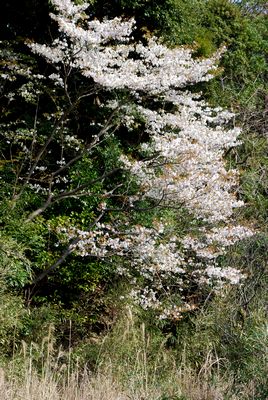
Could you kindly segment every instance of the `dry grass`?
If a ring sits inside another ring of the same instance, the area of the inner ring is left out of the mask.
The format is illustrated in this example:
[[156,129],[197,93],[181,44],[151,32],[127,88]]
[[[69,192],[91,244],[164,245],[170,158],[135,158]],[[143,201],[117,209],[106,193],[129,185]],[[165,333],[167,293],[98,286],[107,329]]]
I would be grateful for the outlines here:
[[109,377],[104,377],[100,374],[92,378],[86,375],[81,379],[77,380],[75,375],[71,376],[68,382],[63,383],[58,381],[52,376],[39,377],[36,373],[32,372],[32,375],[25,377],[25,380],[18,380],[8,381],[4,376],[3,370],[1,370],[0,381],[0,386],[1,400],[94,400],[128,400],[127,396],[123,394],[113,381]]
[[34,361],[27,356],[19,365],[12,365],[4,372],[4,368],[0,368],[0,400],[7,400],[158,400],[223,400],[227,399],[238,400],[239,398],[227,396],[231,391],[232,382],[216,379],[213,385],[209,370],[210,366],[206,364],[200,375],[189,369],[170,368],[169,375],[159,379],[159,374],[154,374],[146,359],[140,357],[140,354],[136,353],[136,363],[125,364],[120,366],[115,356],[114,365],[111,360],[102,363],[98,372],[91,373],[87,370],[82,370],[77,365],[71,373],[69,366],[59,363],[60,358],[60,351],[58,356],[45,361],[39,374],[34,366]]
[[161,399],[214,400],[223,400],[227,398],[234,400],[239,400],[235,397],[226,397],[230,389],[229,383],[218,382],[217,386],[209,384],[209,382],[198,378],[190,371],[177,371],[177,374],[170,377],[169,388],[151,387],[144,388],[144,385],[133,381],[123,385],[117,382],[113,376],[111,371],[106,371],[105,375],[100,373],[92,375],[85,373],[79,379],[77,374],[72,374],[67,381],[63,382],[58,379],[53,373],[41,376],[38,376],[35,371],[28,371],[28,375],[25,375],[24,379],[16,379],[10,380],[6,378],[2,368],[0,371],[0,386],[1,400],[152,400]]
[[254,386],[250,383],[234,390],[234,383],[230,373],[223,375],[223,361],[209,351],[201,369],[197,371],[187,366],[187,355],[178,363],[173,354],[166,349],[165,342],[154,343],[153,338],[146,331],[144,324],[137,328],[130,314],[118,331],[103,341],[100,351],[97,371],[92,372],[78,364],[73,365],[72,349],[66,352],[54,349],[53,332],[49,331],[40,346],[23,344],[21,354],[10,363],[0,370],[0,400],[242,400],[254,400]]

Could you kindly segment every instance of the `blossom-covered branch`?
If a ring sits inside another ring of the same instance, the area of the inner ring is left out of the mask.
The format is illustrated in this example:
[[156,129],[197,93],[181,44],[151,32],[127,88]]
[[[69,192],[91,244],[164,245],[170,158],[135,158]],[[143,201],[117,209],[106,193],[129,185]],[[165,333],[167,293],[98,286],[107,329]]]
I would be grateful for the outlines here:
[[[191,85],[212,79],[223,49],[208,59],[197,59],[192,57],[191,49],[183,47],[169,49],[153,36],[138,43],[131,37],[136,21],[117,18],[103,21],[88,21],[85,11],[89,5],[75,5],[69,0],[53,0],[57,13],[50,16],[58,23],[60,35],[51,45],[33,43],[29,44],[32,51],[46,59],[55,69],[55,75],[49,75],[56,85],[66,88],[72,71],[81,75],[109,95],[102,108],[118,110],[116,118],[120,118],[120,126],[130,132],[142,131],[145,137],[133,153],[122,146],[116,161],[125,181],[124,204],[128,204],[128,221],[100,221],[87,229],[63,223],[57,230],[62,243],[70,243],[66,254],[71,252],[84,257],[89,256],[117,262],[116,272],[129,277],[133,285],[132,296],[142,307],[158,309],[162,318],[174,316],[174,304],[168,305],[168,300],[188,303],[179,293],[185,289],[186,282],[192,280],[198,285],[209,284],[218,287],[225,282],[237,283],[243,275],[233,267],[223,268],[217,263],[217,257],[225,253],[226,249],[237,241],[255,234],[250,227],[232,225],[232,217],[235,209],[244,205],[237,197],[236,193],[239,182],[238,170],[228,168],[224,156],[228,150],[240,144],[239,138],[240,130],[233,126],[233,114],[219,108],[212,108],[198,95],[191,92]],[[158,204],[162,207],[184,207],[199,224],[194,233],[176,231],[176,223],[172,226],[160,215],[155,214],[150,226],[130,222],[131,210],[139,209],[139,204],[147,201]],[[128,93],[128,102],[124,103],[114,93]],[[59,198],[77,191],[68,188]],[[66,102],[73,104],[68,94]],[[103,201],[101,206],[104,211],[107,206]],[[112,133],[107,132],[106,137],[112,138]],[[80,144],[86,151],[88,145]],[[69,168],[61,167],[59,173]],[[38,163],[43,153],[38,156]]]

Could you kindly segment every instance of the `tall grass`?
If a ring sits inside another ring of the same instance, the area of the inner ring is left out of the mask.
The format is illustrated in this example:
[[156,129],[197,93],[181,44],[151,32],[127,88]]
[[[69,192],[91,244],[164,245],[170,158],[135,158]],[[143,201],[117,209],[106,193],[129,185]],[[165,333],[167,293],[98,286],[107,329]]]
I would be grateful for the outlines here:
[[222,378],[214,377],[214,381],[197,375],[193,371],[185,369],[175,369],[170,372],[170,377],[164,383],[158,384],[155,380],[154,384],[147,382],[148,376],[148,372],[146,369],[146,364],[138,366],[144,373],[135,375],[136,370],[133,371],[131,365],[125,365],[126,370],[125,373],[131,374],[131,379],[122,383],[122,379],[113,370],[113,365],[108,366],[104,369],[92,374],[85,370],[82,374],[81,370],[73,372],[68,379],[64,378],[54,371],[46,369],[43,373],[39,374],[37,370],[33,368],[29,360],[24,367],[24,373],[23,377],[6,377],[3,369],[0,369],[0,386],[1,400],[128,400],[154,400],[158,399],[165,400],[206,400],[241,399],[241,397],[231,396],[231,390],[232,382],[224,381]]
[[0,400],[6,400],[245,400],[256,399],[254,384],[250,382],[242,384],[236,384],[234,374],[222,367],[227,361],[220,358],[213,351],[208,350],[203,360],[201,367],[195,368],[190,365],[186,348],[181,350],[180,360],[174,351],[167,348],[166,343],[167,338],[149,332],[144,324],[139,324],[129,310],[126,316],[118,323],[114,330],[98,343],[98,357],[95,368],[90,369],[86,362],[87,354],[95,344],[90,344],[82,350],[84,354],[83,360],[79,361],[71,347],[66,352],[56,348],[53,336],[53,330],[50,329],[40,345],[23,343],[20,354],[14,355],[13,360],[3,366],[0,370]]

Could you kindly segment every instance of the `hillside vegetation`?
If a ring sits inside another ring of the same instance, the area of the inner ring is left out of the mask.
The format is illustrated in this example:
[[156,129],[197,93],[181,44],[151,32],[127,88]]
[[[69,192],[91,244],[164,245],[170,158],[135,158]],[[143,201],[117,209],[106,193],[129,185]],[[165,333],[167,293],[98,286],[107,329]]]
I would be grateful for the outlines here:
[[268,354],[267,291],[268,145],[267,122],[268,98],[268,38],[267,5],[265,1],[182,0],[93,0],[89,2],[65,0],[27,0],[14,9],[11,1],[3,6],[1,29],[0,216],[0,397],[4,400],[126,399],[149,400],[266,400],[268,396],[267,376]]

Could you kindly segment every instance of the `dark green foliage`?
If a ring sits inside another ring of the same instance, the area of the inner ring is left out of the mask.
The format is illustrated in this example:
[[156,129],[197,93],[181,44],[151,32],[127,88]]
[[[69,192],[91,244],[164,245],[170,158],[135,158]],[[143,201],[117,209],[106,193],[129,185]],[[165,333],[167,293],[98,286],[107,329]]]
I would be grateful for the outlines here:
[[26,38],[38,38],[43,37],[44,33],[48,34],[49,16],[48,18],[49,6],[49,0],[25,0],[21,2],[14,0],[10,0],[3,3],[1,13],[0,26],[3,39]]

